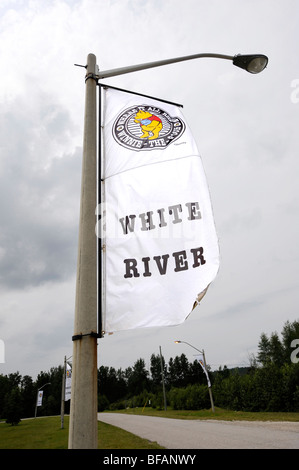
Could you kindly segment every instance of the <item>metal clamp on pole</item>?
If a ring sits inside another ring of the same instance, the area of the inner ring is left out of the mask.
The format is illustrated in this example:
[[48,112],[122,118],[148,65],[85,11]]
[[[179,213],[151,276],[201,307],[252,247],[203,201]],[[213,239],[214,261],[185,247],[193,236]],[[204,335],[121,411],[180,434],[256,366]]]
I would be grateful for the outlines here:
[[95,83],[98,83],[98,77],[97,75],[93,73],[90,73],[86,75],[85,79],[85,83],[86,83],[88,79],[93,79],[97,82]]
[[77,340],[82,339],[83,334],[82,336],[82,334],[80,334],[72,336],[72,341],[73,341]]
[[73,335],[72,337],[72,341],[76,341],[77,340],[82,339],[82,337],[87,336],[98,338],[99,338],[103,337],[99,334],[95,332],[91,332],[86,334],[81,334]]

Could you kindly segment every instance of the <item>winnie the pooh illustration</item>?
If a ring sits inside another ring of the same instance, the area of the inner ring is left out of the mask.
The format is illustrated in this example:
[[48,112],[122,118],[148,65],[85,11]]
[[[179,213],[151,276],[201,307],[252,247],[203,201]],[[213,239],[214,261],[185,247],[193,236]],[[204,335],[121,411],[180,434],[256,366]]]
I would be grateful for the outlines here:
[[163,126],[162,122],[160,118],[148,112],[143,110],[139,110],[136,114],[134,122],[140,124],[143,134],[139,137],[142,138],[147,138],[151,140],[158,138],[160,132]]

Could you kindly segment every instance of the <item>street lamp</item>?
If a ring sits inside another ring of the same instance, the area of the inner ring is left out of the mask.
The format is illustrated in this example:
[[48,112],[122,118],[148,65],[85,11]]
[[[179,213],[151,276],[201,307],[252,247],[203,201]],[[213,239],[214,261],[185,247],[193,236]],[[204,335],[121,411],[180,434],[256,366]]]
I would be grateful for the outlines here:
[[97,338],[102,337],[102,331],[98,333],[97,320],[97,297],[98,279],[97,274],[98,244],[94,234],[95,218],[94,208],[99,204],[97,196],[97,133],[96,88],[98,80],[128,73],[198,58],[213,58],[231,60],[233,64],[246,70],[251,73],[260,73],[267,65],[268,59],[265,55],[233,56],[210,53],[192,55],[131,66],[105,71],[100,71],[94,54],[88,54],[86,65],[81,67],[86,68],[85,82],[86,86],[85,100],[83,152],[79,227],[78,254],[76,289],[75,318],[74,324],[73,349],[72,393],[70,416],[69,435],[69,448],[97,448]]
[[37,411],[38,401],[39,391],[47,385],[51,384],[52,383],[47,383],[45,384],[41,387],[38,389],[37,394],[36,400],[35,413],[35,417],[36,419]]
[[211,387],[211,385],[208,374],[206,363],[205,355],[204,350],[200,350],[193,346],[189,343],[184,341],[177,340],[173,342],[177,343],[176,344],[180,343],[184,343],[188,345],[202,354],[203,358],[204,366],[204,371],[206,375],[208,383],[208,387],[211,405],[211,407],[214,414],[215,411],[213,399]]
[[263,55],[236,55],[233,60],[233,64],[248,71],[250,73],[255,74],[259,73],[265,69],[267,65],[268,61],[267,57]]

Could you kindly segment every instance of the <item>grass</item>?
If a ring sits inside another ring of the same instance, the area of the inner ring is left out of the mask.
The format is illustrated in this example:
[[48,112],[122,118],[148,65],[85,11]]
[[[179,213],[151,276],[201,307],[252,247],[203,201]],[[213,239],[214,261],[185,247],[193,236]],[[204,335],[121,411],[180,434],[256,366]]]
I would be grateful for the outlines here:
[[[8,425],[4,422],[0,423],[0,449],[67,449],[68,445],[68,433],[69,417],[65,415],[64,422],[64,429],[61,428],[60,416],[22,420],[17,426]],[[200,410],[196,411],[186,410],[173,410],[169,407],[167,411],[150,408],[139,408],[117,411],[117,413],[121,413],[181,419],[204,419],[225,420],[230,421],[234,420],[259,421],[288,421],[299,422],[299,413],[265,412],[245,412],[225,410],[215,407],[215,414],[210,410]],[[98,449],[164,449],[155,442],[140,438],[133,434],[119,428],[102,422],[98,422]]]
[[159,410],[148,407],[144,408],[138,408],[116,411],[118,413],[135,414],[160,417],[165,417],[175,419],[208,419],[232,421],[236,420],[257,421],[290,421],[299,422],[299,412],[248,412],[227,410],[215,407],[215,413],[213,413],[211,409],[195,410],[173,410],[169,408],[166,410]]
[[[60,426],[60,417],[51,417],[47,418],[40,418],[23,420],[16,426],[12,426],[3,422],[0,425],[0,449],[62,449],[67,448],[68,432],[67,428],[61,429]],[[65,426],[67,421],[65,417]]]
[[[4,422],[0,424],[0,449],[68,449],[68,433],[69,417],[65,415],[64,422],[64,428],[61,430],[61,425],[60,416],[22,420],[17,426],[12,426]],[[109,425],[98,421],[98,449],[164,449],[155,442],[151,442],[114,426]]]
[[99,422],[99,449],[163,449],[163,447],[159,446],[156,442],[152,442],[148,440],[139,437],[133,434],[121,429],[114,426]]

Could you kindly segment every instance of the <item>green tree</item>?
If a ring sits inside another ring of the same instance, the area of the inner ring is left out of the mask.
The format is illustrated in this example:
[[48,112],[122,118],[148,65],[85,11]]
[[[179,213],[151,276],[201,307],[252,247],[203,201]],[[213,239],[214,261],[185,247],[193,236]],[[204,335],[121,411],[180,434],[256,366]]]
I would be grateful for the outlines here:
[[[190,363],[189,366],[188,380],[189,384],[202,384],[206,385],[207,384],[207,380],[202,368],[198,360],[194,360],[193,363]],[[210,375],[210,379],[212,378],[211,374],[208,375]]]
[[6,423],[8,423],[12,425],[12,426],[17,425],[20,421],[21,420],[22,408],[21,395],[20,391],[18,387],[14,387],[6,396],[5,401],[5,411]]
[[98,383],[99,395],[104,397],[105,396],[111,404],[112,403],[122,398],[126,395],[127,389],[126,382],[124,377],[124,373],[119,369],[116,371],[113,367],[101,366],[98,370]]
[[0,418],[3,417],[4,417],[5,411],[5,399],[6,395],[10,392],[11,388],[9,382],[8,377],[1,374],[0,377]]
[[293,347],[291,345],[293,340],[298,339],[299,339],[299,321],[295,321],[291,323],[288,320],[284,325],[282,332],[282,341],[284,349],[284,358],[285,362],[289,362],[290,360],[291,355],[293,351]]
[[292,346],[292,341],[295,339],[299,339],[299,321],[295,321],[291,323],[288,320],[284,325],[281,335],[283,340],[281,340],[276,332],[271,334],[270,338],[264,333],[261,334],[260,341],[258,344],[258,353],[257,358],[258,362],[264,366],[270,362],[275,364],[276,366],[281,367],[285,363],[289,363],[293,349]]
[[27,375],[26,375],[22,378],[21,383],[22,406],[22,418],[35,416],[34,415],[36,395],[36,392],[33,381],[31,377]]
[[138,395],[145,390],[149,390],[149,383],[148,372],[145,367],[145,363],[143,359],[139,358],[135,363],[128,378],[128,390],[131,395]]
[[[151,354],[151,359],[150,368],[152,385],[153,390],[159,390],[162,383],[161,359],[160,355]],[[167,382],[167,366],[165,362],[163,355],[162,357],[162,361],[163,371],[165,382]]]
[[282,344],[277,333],[275,332],[271,334],[270,341],[270,358],[273,363],[279,367],[283,366],[284,360],[284,349]]
[[189,385],[186,387],[179,387],[181,388],[174,387],[169,391],[168,395],[168,399],[171,406],[176,410],[181,409],[191,410],[206,409],[210,407],[210,401],[209,397],[208,388],[204,385]]
[[181,356],[176,356],[174,359],[170,358],[168,365],[168,380],[170,385],[174,387],[182,387],[187,385],[190,381],[190,376],[189,363],[185,354],[181,354]]
[[285,357],[283,345],[279,338],[278,334],[275,332],[271,334],[270,338],[264,333],[262,333],[258,346],[259,350],[257,358],[260,363],[265,366],[269,363],[272,363],[280,367],[284,362],[284,357]]
[[263,365],[268,364],[266,363],[270,361],[270,341],[266,334],[262,332],[258,346],[258,351],[257,360]]

